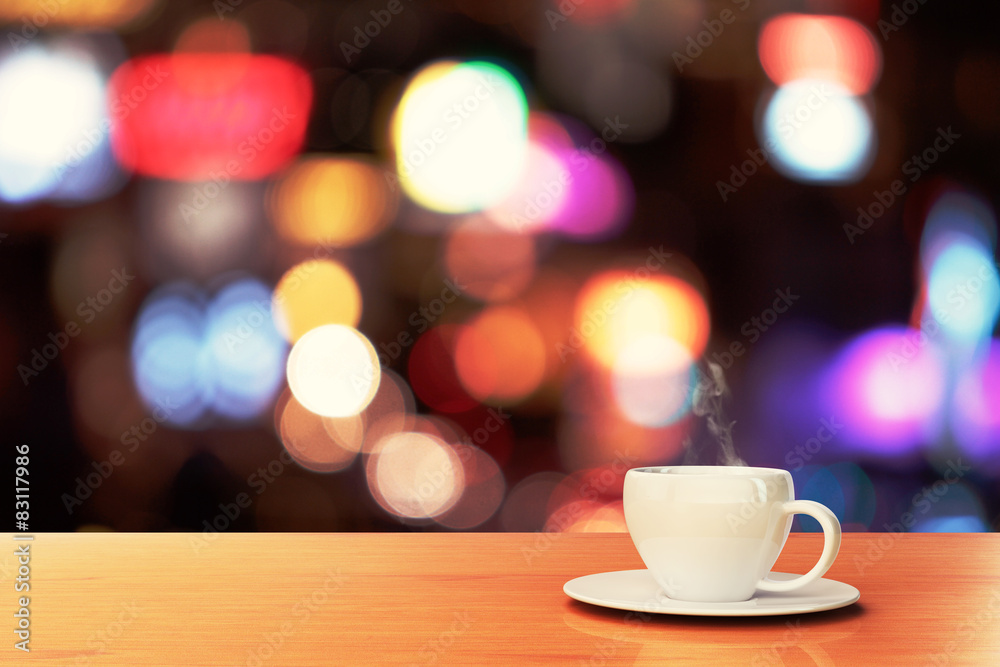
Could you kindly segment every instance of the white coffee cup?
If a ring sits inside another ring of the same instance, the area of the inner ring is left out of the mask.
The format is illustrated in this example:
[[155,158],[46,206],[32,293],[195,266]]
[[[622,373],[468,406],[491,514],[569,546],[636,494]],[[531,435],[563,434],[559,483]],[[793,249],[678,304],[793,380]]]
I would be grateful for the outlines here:
[[[637,468],[627,471],[624,483],[623,504],[627,527],[640,556],[665,594],[672,599],[700,602],[733,602],[749,600],[757,591],[782,592],[792,591],[820,578],[833,564],[840,547],[841,531],[838,519],[827,507],[812,501],[794,499],[793,481],[789,472],[780,469],[728,466],[668,466]],[[766,578],[784,545],[791,527],[792,514],[806,514],[816,519],[823,528],[825,538],[823,551],[817,564],[803,576],[780,582]]]

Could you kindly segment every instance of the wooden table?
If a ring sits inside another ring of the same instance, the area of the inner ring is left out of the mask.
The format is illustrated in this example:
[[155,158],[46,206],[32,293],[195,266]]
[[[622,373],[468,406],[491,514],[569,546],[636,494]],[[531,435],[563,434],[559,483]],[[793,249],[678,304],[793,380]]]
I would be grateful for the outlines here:
[[[224,534],[209,542],[188,534],[36,534],[30,545],[30,654],[14,649],[11,628],[5,629],[0,665],[258,665],[291,666],[361,664],[531,664],[558,662],[580,665],[642,664],[847,665],[1000,665],[1000,534],[959,535],[845,534],[840,555],[827,577],[850,583],[862,591],[859,603],[840,610],[786,617],[728,619],[663,616],[625,622],[626,612],[597,608],[569,599],[561,590],[567,580],[585,574],[643,566],[626,534]],[[793,534],[775,570],[801,573],[813,563],[821,548],[820,535]],[[10,625],[19,594],[12,591],[18,565],[12,551],[21,544],[8,534],[1,567],[4,617]]]

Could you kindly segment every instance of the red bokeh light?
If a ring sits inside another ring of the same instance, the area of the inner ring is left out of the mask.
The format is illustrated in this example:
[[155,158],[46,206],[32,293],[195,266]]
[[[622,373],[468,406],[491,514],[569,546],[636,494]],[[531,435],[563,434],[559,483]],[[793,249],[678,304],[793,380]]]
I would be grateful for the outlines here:
[[256,180],[277,171],[299,152],[305,135],[312,97],[310,75],[292,62],[271,56],[230,53],[182,53],[171,55],[154,55],[132,59],[113,72],[109,87],[109,107],[112,115],[111,142],[116,158],[128,168],[147,176],[184,181],[214,181],[221,186],[230,180]]
[[762,67],[775,84],[781,85],[793,80],[807,78],[833,81],[842,85],[854,94],[866,94],[878,79],[881,68],[881,50],[871,33],[860,23],[844,17],[795,14],[782,14],[766,22],[760,34],[758,48]]
[[416,341],[411,352],[408,365],[408,376],[414,393],[433,409],[448,413],[465,411],[479,404],[463,387],[456,372],[454,360],[454,346],[456,337],[465,327],[458,325],[442,325],[426,332]]

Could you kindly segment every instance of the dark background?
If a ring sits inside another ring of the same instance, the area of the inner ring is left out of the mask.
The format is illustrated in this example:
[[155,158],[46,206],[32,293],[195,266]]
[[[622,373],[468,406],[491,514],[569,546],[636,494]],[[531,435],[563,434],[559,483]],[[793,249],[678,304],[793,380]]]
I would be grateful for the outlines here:
[[[543,262],[600,266],[602,261],[661,245],[688,258],[700,271],[713,324],[709,355],[740,339],[742,325],[772,303],[774,290],[787,287],[802,297],[785,317],[727,371],[738,451],[752,464],[782,466],[785,451],[809,437],[817,420],[782,423],[765,398],[781,390],[781,377],[767,368],[777,351],[816,346],[832,349],[867,328],[909,321],[919,286],[915,267],[923,207],[937,189],[951,183],[977,193],[995,207],[1000,133],[1000,63],[995,28],[1000,10],[992,3],[951,3],[929,0],[885,41],[870,17],[889,17],[892,4],[759,2],[715,44],[738,75],[701,77],[697,66],[679,75],[668,59],[659,65],[670,72],[673,100],[669,123],[659,135],[639,144],[616,143],[609,150],[626,168],[636,191],[635,212],[621,236],[594,245],[555,240]],[[246,487],[246,472],[275,459],[282,449],[267,415],[257,424],[191,431],[160,427],[144,447],[164,452],[158,475],[119,473],[70,515],[59,498],[93,468],[72,409],[68,374],[87,346],[106,340],[127,345],[130,323],[155,281],[140,274],[120,317],[96,340],[78,339],[26,388],[14,368],[64,323],[51,307],[52,259],[67,228],[113,209],[126,220],[135,215],[140,177],[135,175],[116,195],[98,202],[69,207],[46,204],[0,208],[0,277],[0,368],[6,369],[0,389],[0,432],[9,448],[26,443],[31,449],[31,530],[59,531],[98,527],[120,530],[197,530]],[[827,11],[863,17],[883,51],[883,72],[871,95],[879,143],[874,165],[858,182],[837,187],[796,183],[766,165],[724,203],[715,184],[759,142],[752,126],[755,104],[768,83],[753,48],[760,21],[782,11]],[[373,152],[385,149],[374,107],[364,128],[346,141],[331,129],[336,115],[319,111],[333,107],[341,71],[372,77],[378,91],[391,96],[419,66],[438,58],[498,58],[523,79],[533,108],[573,113],[536,81],[536,50],[549,4],[519,2],[404,2],[416,21],[389,27],[381,39],[393,47],[366,49],[357,61],[347,66],[338,47],[353,26],[344,14],[382,7],[377,3],[294,2],[300,12],[281,12],[283,5],[245,2],[225,16],[247,24],[255,51],[290,56],[314,74],[314,112],[303,152]],[[230,530],[439,530],[435,524],[401,522],[373,503],[357,463],[347,470],[327,476],[294,467],[275,481],[276,498],[265,510],[245,512],[232,522]],[[876,488],[870,520],[843,520],[849,529],[884,530],[915,493],[942,476],[934,455],[891,457],[839,448],[834,443],[812,463],[854,462]],[[532,474],[549,471],[565,474],[555,444],[559,409],[511,407],[510,454],[503,471],[508,491]],[[842,227],[895,178],[906,158],[930,145],[939,127],[951,127],[962,136],[906,195],[852,245]],[[182,29],[196,19],[215,16],[210,2],[165,2],[119,36],[130,56],[168,51]],[[360,328],[375,342],[390,340],[421,301],[400,293],[379,317],[363,318]],[[396,227],[359,252],[367,273],[390,271],[393,253],[422,242]],[[983,526],[992,529],[1000,519],[996,466],[973,470],[966,481],[981,501]],[[962,101],[958,73],[970,57],[989,63],[974,76],[974,108]],[[273,284],[286,267],[274,262],[260,274]],[[301,505],[319,497],[330,511],[304,512]],[[499,512],[479,530],[508,529]],[[705,3],[705,17],[716,16],[728,3]],[[392,366],[406,377],[405,355]],[[412,215],[413,204],[404,204],[398,216]],[[829,502],[820,483],[815,497]]]

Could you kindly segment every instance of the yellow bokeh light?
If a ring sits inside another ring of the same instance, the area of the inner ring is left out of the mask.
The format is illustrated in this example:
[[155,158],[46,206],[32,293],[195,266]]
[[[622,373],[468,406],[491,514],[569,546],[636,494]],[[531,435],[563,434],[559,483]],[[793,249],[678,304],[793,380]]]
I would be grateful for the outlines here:
[[609,271],[596,276],[586,283],[579,294],[569,344],[574,349],[582,347],[596,360],[606,367],[611,367],[622,351],[649,337],[666,337],[679,342],[695,360],[700,356],[708,340],[710,325],[707,307],[700,293],[687,282],[672,276],[654,276],[638,279],[635,274],[623,271]]
[[502,403],[520,400],[528,396],[538,387],[544,376],[546,367],[546,354],[542,335],[529,316],[520,309],[508,306],[501,306],[488,309],[472,320],[458,335],[455,347],[455,367],[460,380],[467,391],[481,401]]
[[287,380],[292,394],[306,409],[320,416],[342,418],[357,415],[369,405],[377,392],[381,376],[381,370],[374,347],[366,337],[352,327],[330,324],[313,329],[299,339],[290,352],[287,364]]
[[93,28],[102,27],[120,27],[148,13],[151,8],[157,4],[157,0],[60,0],[47,3],[36,0],[4,0],[0,5],[0,21],[24,26],[22,34],[28,39],[34,36],[29,30],[28,25],[36,31],[47,26],[68,26]]
[[272,303],[276,327],[289,342],[295,342],[311,329],[328,324],[341,324],[353,327],[360,321],[362,306],[361,292],[353,276],[343,265],[331,260],[308,260],[287,271],[274,289]]
[[349,247],[369,240],[384,230],[395,215],[398,203],[398,191],[391,186],[380,167],[368,159],[359,157],[310,157],[292,166],[270,190],[268,200],[270,214],[277,230],[285,239],[304,245],[321,244],[328,247]]

